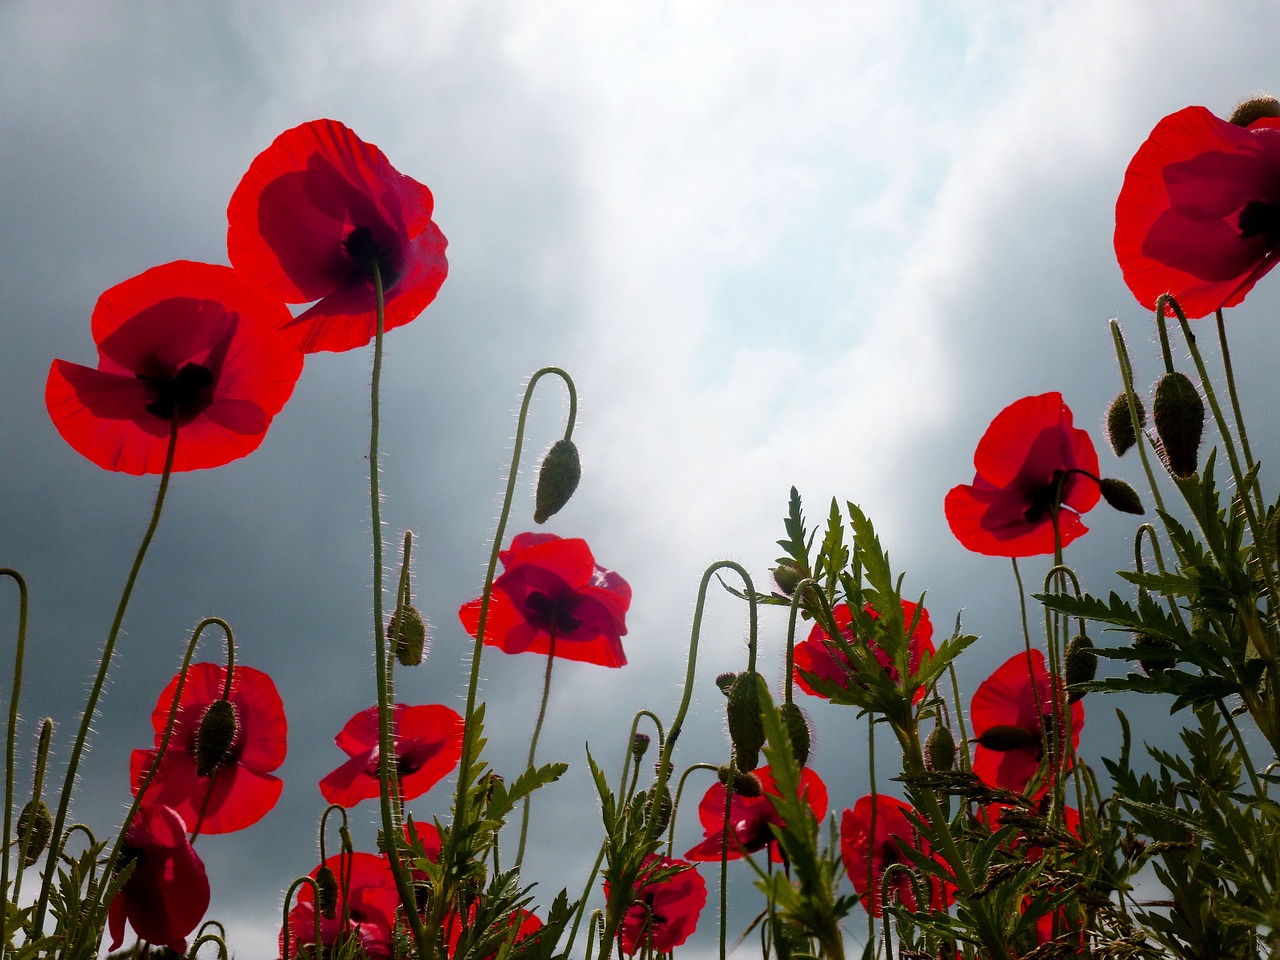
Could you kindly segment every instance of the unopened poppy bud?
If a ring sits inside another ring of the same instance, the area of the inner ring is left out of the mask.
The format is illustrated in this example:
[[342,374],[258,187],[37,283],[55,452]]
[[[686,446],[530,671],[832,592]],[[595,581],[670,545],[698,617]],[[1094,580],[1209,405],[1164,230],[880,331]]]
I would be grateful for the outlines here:
[[1183,479],[1195,474],[1205,415],[1203,402],[1195,386],[1185,374],[1175,371],[1164,375],[1157,381],[1153,403],[1153,422],[1160,441],[1162,455],[1167,467],[1174,476]]
[[332,869],[327,865],[322,865],[317,872],[315,879],[318,890],[316,901],[320,909],[321,915],[326,919],[333,919],[336,915],[336,908],[338,896],[338,885],[336,877]]
[[404,666],[408,667],[420,665],[425,655],[427,637],[425,623],[421,614],[413,604],[406,604],[397,607],[390,619],[387,628],[387,636],[392,639],[394,652],[399,662]]
[[723,694],[728,696],[730,691],[737,676],[735,672],[725,672],[717,676],[715,682]]
[[791,597],[799,583],[811,576],[810,572],[807,567],[795,561],[782,561],[773,571],[773,578],[780,592],[787,597]]
[[999,752],[1006,752],[1017,749],[1021,749],[1033,746],[1040,742],[1040,735],[1028,729],[1010,725],[997,725],[989,728],[976,738],[979,745],[987,749]]
[[224,761],[234,742],[238,731],[238,723],[235,706],[228,700],[220,699],[211,703],[201,721],[196,740],[196,771],[198,776],[211,777]]
[[1140,515],[1145,512],[1139,496],[1135,490],[1129,484],[1124,481],[1112,478],[1102,478],[1099,482],[1100,491],[1103,497],[1110,506],[1121,512]]
[[647,751],[652,739],[646,734],[638,732],[633,735],[631,743],[631,751],[633,759],[637,761],[641,760]]
[[[1122,456],[1136,444],[1137,438],[1130,412],[1127,394],[1122,392],[1113,399],[1106,412],[1105,431],[1108,442],[1117,457]],[[1135,394],[1134,398],[1140,427],[1146,426],[1146,413],[1142,400]]]
[[793,702],[783,703],[779,710],[779,714],[787,734],[787,738],[793,755],[796,761],[801,767],[807,763],[811,745],[811,734],[807,720],[802,710]]
[[664,786],[663,792],[657,795],[656,802],[654,792],[651,790],[644,803],[644,815],[646,820],[653,821],[659,831],[664,830],[669,825],[673,807],[673,802],[670,790]]
[[1258,96],[1243,101],[1235,109],[1229,118],[1230,123],[1247,128],[1258,119],[1280,117],[1280,102],[1275,97],[1267,96]]
[[755,671],[744,671],[736,677],[729,692],[727,706],[728,729],[739,767],[745,770],[752,770],[759,765],[759,753],[765,741],[761,707],[764,679]]
[[1133,648],[1136,653],[1139,666],[1148,676],[1154,676],[1173,668],[1173,655],[1177,649],[1176,645],[1169,639],[1136,632],[1133,636]]
[[763,794],[763,786],[758,777],[752,772],[746,772],[727,766],[720,766],[717,771],[718,777],[721,783],[728,785],[732,778],[733,792],[737,795],[747,798],[758,797]]
[[578,451],[572,440],[560,439],[552,446],[543,460],[539,474],[535,497],[534,521],[539,524],[543,523],[565,506],[577,488],[581,475],[581,469]]
[[953,769],[956,755],[956,748],[953,735],[946,726],[937,725],[927,739],[925,746],[925,758],[929,769],[934,772],[946,772]]
[[19,815],[16,826],[16,837],[19,848],[25,843],[26,852],[23,864],[27,868],[35,863],[48,844],[52,833],[52,820],[48,806],[40,799],[26,802]]
[[1085,695],[1084,691],[1073,688],[1080,684],[1087,683],[1093,680],[1097,671],[1097,658],[1092,641],[1087,635],[1081,634],[1074,637],[1067,645],[1065,656],[1065,677],[1068,689],[1068,702],[1073,703],[1079,700]]

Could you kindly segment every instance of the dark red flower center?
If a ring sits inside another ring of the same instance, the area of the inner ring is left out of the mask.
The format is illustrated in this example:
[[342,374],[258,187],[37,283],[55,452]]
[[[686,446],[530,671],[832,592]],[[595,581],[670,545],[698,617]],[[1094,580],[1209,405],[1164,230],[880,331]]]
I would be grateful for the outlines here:
[[541,591],[534,590],[529,593],[526,599],[527,614],[526,618],[530,624],[555,636],[562,636],[571,633],[581,625],[581,621],[573,615],[579,599],[574,593],[566,593],[552,598]]
[[1252,200],[1241,209],[1237,224],[1241,239],[1247,240],[1260,235],[1268,247],[1280,244],[1280,204],[1259,200]]
[[392,288],[398,278],[398,270],[390,258],[389,253],[378,244],[371,229],[366,226],[357,226],[343,239],[342,244],[345,251],[358,265],[360,274],[372,276],[372,265],[376,262],[384,290]]
[[1027,505],[1023,512],[1023,519],[1029,523],[1038,523],[1051,516],[1053,510],[1058,504],[1061,482],[1065,471],[1059,469],[1054,471],[1053,476],[1047,484],[1029,489],[1027,497]]
[[147,412],[165,421],[176,421],[181,424],[188,423],[208,406],[212,398],[213,374],[207,367],[194,363],[188,363],[179,369],[175,375],[159,377],[137,374],[137,378],[147,386],[149,399],[145,406]]

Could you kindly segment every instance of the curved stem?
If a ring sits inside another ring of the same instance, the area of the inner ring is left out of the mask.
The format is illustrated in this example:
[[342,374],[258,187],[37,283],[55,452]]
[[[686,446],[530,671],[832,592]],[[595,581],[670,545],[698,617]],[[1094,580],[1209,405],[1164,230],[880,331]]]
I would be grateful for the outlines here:
[[1156,509],[1160,512],[1165,512],[1165,508],[1156,479],[1156,475],[1151,466],[1145,445],[1142,441],[1147,435],[1141,419],[1138,414],[1137,396],[1133,386],[1133,370],[1121,329],[1117,321],[1112,319],[1110,326],[1127,401],[1139,455],[1155,502]]
[[[0,577],[7,577],[15,581],[19,594],[19,611],[14,670],[6,738],[5,805],[3,828],[3,846],[0,855],[0,892],[8,893],[9,885],[9,867],[10,859],[7,853],[12,843],[15,769],[16,765],[16,741],[19,712],[18,711],[24,664],[26,630],[28,618],[28,592],[25,580],[19,572],[10,568],[0,568]],[[0,910],[0,946],[8,943],[7,934],[8,910]],[[20,863],[19,878],[24,868]]]
[[65,824],[78,769],[109,669],[114,649],[132,593],[144,560],[157,528],[172,472],[179,427],[176,418],[171,424],[166,456],[151,517],[127,577],[99,663],[99,668],[86,703],[68,764],[51,835],[48,862],[32,923],[33,930],[40,931],[49,900],[52,882],[57,872],[56,867],[63,843],[62,831]]
[[[556,636],[553,628],[549,634],[549,645],[543,687],[539,709],[531,740],[527,763],[527,768],[532,768],[535,761],[537,745],[545,718],[551,684],[553,664],[554,665]],[[521,828],[514,867],[517,871],[522,865],[527,836],[531,804],[531,794],[526,794],[523,804]]]
[[[39,735],[32,791],[32,808],[34,811],[42,800],[46,768],[52,735],[53,721],[47,717],[42,721]],[[29,850],[30,832],[22,838],[18,852],[18,871],[14,881],[10,903],[19,903],[22,884]],[[5,884],[0,890],[8,891],[7,878]],[[8,857],[4,857],[7,872]],[[0,940],[0,945],[8,942],[4,940]],[[38,856],[38,851],[33,857]]]

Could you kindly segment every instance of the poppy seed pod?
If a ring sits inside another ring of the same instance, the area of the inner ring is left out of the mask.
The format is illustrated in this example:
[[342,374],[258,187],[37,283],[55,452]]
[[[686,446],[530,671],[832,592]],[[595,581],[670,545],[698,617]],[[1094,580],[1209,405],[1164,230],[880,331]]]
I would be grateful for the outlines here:
[[1099,482],[1099,486],[1102,496],[1110,506],[1121,512],[1138,515],[1142,515],[1145,511],[1140,498],[1134,488],[1124,481],[1112,478],[1102,478]]
[[338,885],[336,877],[332,869],[326,863],[319,868],[315,876],[318,892],[316,900],[322,917],[326,919],[333,919],[336,915],[336,907],[338,899]]
[[580,459],[576,445],[570,439],[562,439],[554,443],[542,461],[536,489],[534,521],[539,524],[544,523],[566,505],[577,488],[581,477]]
[[238,731],[238,720],[234,703],[225,699],[219,699],[210,704],[201,722],[196,741],[196,774],[201,777],[210,777],[222,765],[233,745]]
[[1163,375],[1156,383],[1153,404],[1153,420],[1165,464],[1174,476],[1182,480],[1196,473],[1198,452],[1205,418],[1204,404],[1195,386],[1185,374],[1176,371]]
[[745,770],[752,770],[759,765],[759,753],[765,741],[764,727],[761,712],[761,704],[767,694],[763,678],[754,671],[742,671],[734,681],[728,695],[727,709],[728,727],[739,768]]
[[953,769],[956,753],[954,737],[946,726],[937,725],[927,739],[925,746],[925,758],[929,769],[934,772],[946,772]]
[[387,636],[392,640],[396,657],[404,667],[419,666],[424,658],[426,647],[426,625],[420,612],[411,604],[405,604],[394,611],[387,625]]
[[[1126,393],[1122,392],[1113,399],[1106,412],[1104,428],[1108,442],[1117,457],[1122,456],[1136,444],[1137,439]],[[1142,399],[1135,394],[1134,399],[1138,417],[1138,427],[1146,427],[1146,412]]]
[[1093,680],[1097,671],[1097,658],[1092,641],[1086,634],[1080,634],[1073,638],[1067,645],[1065,656],[1065,677],[1068,688],[1068,701],[1073,703],[1084,697],[1084,691],[1073,688],[1080,684],[1087,683]]
[[1271,96],[1259,96],[1244,100],[1235,109],[1228,119],[1230,123],[1247,128],[1258,119],[1280,117],[1280,101]]
[[753,772],[746,772],[727,766],[720,766],[717,771],[719,781],[727,786],[732,778],[733,790],[736,795],[749,798],[753,798],[761,796],[763,792],[763,786],[759,778]]
[[22,809],[17,820],[16,829],[16,839],[20,849],[25,842],[25,857],[22,864],[26,867],[34,865],[48,844],[52,833],[52,820],[48,806],[41,800],[33,800],[27,802]]
[[811,745],[811,736],[807,720],[799,707],[793,702],[783,703],[779,710],[779,714],[787,734],[788,741],[795,759],[800,766],[804,766],[807,762]]
[[976,740],[978,744],[986,749],[1002,753],[1034,746],[1041,740],[1039,734],[1023,727],[1008,725],[995,725],[984,731]]

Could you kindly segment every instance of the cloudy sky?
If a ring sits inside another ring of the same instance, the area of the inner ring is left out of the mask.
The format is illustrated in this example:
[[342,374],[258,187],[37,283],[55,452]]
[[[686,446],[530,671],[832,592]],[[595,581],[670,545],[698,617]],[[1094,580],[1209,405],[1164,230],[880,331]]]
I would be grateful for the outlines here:
[[[1147,382],[1156,375],[1148,320],[1124,287],[1110,249],[1114,201],[1127,160],[1160,116],[1195,102],[1226,114],[1241,97],[1276,86],[1274,44],[1280,13],[1270,0],[982,3],[914,0],[789,4],[685,0],[622,5],[564,0],[273,4],[7,0],[0,8],[7,52],[0,64],[0,255],[6,318],[0,333],[0,564],[22,569],[33,591],[24,735],[46,714],[60,721],[57,756],[64,760],[117,596],[149,514],[156,481],[104,473],[70,449],[49,424],[42,393],[52,358],[94,363],[88,318],[100,291],[169,259],[225,261],[225,204],[251,159],[282,130],[318,116],[342,120],[436,194],[436,219],[449,241],[450,276],[434,306],[388,339],[382,469],[387,534],[419,536],[414,584],[434,637],[428,664],[399,682],[405,700],[461,705],[468,650],[455,610],[479,594],[524,380],[544,363],[564,365],[578,381],[584,484],[550,529],[590,540],[598,561],[627,577],[634,590],[625,670],[559,665],[541,757],[571,762],[568,781],[540,795],[528,874],[547,900],[561,885],[580,890],[590,863],[581,825],[595,820],[582,751],[618,758],[635,709],[674,712],[698,577],[710,561],[735,558],[766,583],[791,484],[817,519],[833,496],[860,503],[940,626],[964,611],[966,628],[983,636],[962,672],[968,691],[1018,647],[1015,593],[1007,563],[968,554],[948,534],[941,506],[947,488],[972,479],[972,449],[992,416],[1016,397],[1060,389],[1082,426],[1093,428],[1118,384],[1105,322],[1120,317]],[[127,799],[128,751],[150,744],[149,713],[199,618],[219,614],[236,627],[241,662],[272,673],[290,715],[291,738],[280,807],[243,834],[201,838],[220,918],[241,957],[273,955],[282,889],[316,864],[317,780],[341,761],[331,736],[372,700],[367,435],[370,351],[314,356],[259,452],[220,470],[178,476],[128,617],[74,814],[102,833],[113,829]],[[720,593],[708,604],[707,643],[681,765],[725,756],[715,674],[741,665],[744,609]],[[495,767],[510,774],[524,758],[544,664],[491,651],[483,662]],[[849,715],[814,701],[818,769],[840,810],[866,791],[866,740]],[[1274,403],[1275,284],[1264,285],[1232,319],[1244,393],[1258,406]],[[1097,510],[1070,558],[1096,593],[1129,556],[1134,521]],[[561,431],[565,400],[549,380],[535,402],[528,449],[540,453]],[[1112,704],[1092,703],[1084,750],[1112,747]],[[774,682],[781,668],[781,620],[767,618],[761,650]],[[442,785],[411,806],[418,816],[445,815],[450,792]],[[531,526],[531,488],[524,470],[512,532]],[[357,842],[373,848],[373,804],[354,812]],[[1137,481],[1137,465],[1103,454],[1103,471]],[[690,807],[676,832],[683,849],[701,835]],[[14,604],[4,599],[1,635],[13,637]],[[1261,431],[1253,442],[1265,462],[1277,445]]]

